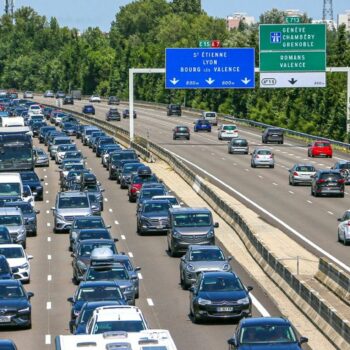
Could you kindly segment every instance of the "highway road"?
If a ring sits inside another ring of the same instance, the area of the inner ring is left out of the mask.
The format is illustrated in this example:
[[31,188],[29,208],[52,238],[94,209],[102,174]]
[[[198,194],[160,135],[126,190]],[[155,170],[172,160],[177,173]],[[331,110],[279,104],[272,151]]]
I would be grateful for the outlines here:
[[[203,349],[201,350],[227,349],[226,341],[232,335],[235,325],[231,323],[221,323],[197,325],[192,323],[188,315],[189,303],[189,292],[182,290],[179,284],[179,259],[169,257],[165,251],[166,243],[166,236],[151,236],[139,237],[136,233],[135,203],[128,203],[126,191],[120,189],[116,183],[109,180],[106,170],[101,166],[100,161],[90,150],[77,141],[78,146],[87,158],[87,164],[97,176],[105,190],[105,208],[103,215],[106,223],[112,225],[111,231],[114,237],[120,238],[117,246],[119,251],[123,251],[133,258],[136,266],[141,266],[140,297],[136,303],[142,310],[151,327],[169,329],[179,349],[184,350]],[[32,300],[33,314],[33,326],[31,330],[2,330],[1,337],[13,339],[20,350],[25,349],[53,349],[54,337],[59,334],[68,334],[68,323],[70,315],[70,304],[65,300],[74,294],[75,287],[72,282],[71,258],[68,249],[68,234],[53,234],[53,217],[50,209],[54,204],[55,197],[59,189],[57,167],[52,160],[49,168],[36,168],[39,177],[44,179],[44,201],[35,203],[40,212],[38,219],[38,236],[28,238],[27,253],[33,255],[31,284],[24,286],[29,291],[33,291],[35,295]],[[264,292],[237,263],[233,262],[233,268],[239,274],[246,285],[254,285],[254,296],[261,302],[271,315],[280,315],[273,302],[267,298]],[[257,317],[259,313],[254,306],[253,313]]]
[[[345,198],[329,197],[311,197],[309,186],[297,186],[293,187],[288,184],[288,171],[296,162],[307,162],[312,164],[317,168],[330,168],[337,160],[349,158],[341,152],[334,152],[333,159],[321,158],[308,158],[306,144],[300,141],[286,138],[283,145],[269,144],[275,154],[276,165],[274,169],[264,168],[250,168],[250,155],[230,155],[227,151],[227,142],[218,140],[215,126],[212,133],[192,133],[190,141],[180,140],[172,141],[172,129],[175,125],[182,124],[192,128],[194,118],[183,113],[182,117],[167,117],[166,112],[161,110],[135,107],[139,115],[135,122],[135,133],[143,136],[182,157],[199,172],[198,168],[206,170],[205,176],[212,175],[212,181],[260,213],[265,220],[280,228],[293,237],[318,256],[329,254],[340,262],[345,269],[350,269],[350,261],[349,248],[337,242],[337,220],[350,206],[350,189],[346,191]],[[240,127],[240,136],[248,139],[251,149],[261,144],[261,131],[253,128],[245,127]],[[95,103],[96,117],[105,120],[105,114],[109,107],[104,103]],[[64,107],[80,112],[86,101],[76,101],[74,106]],[[129,129],[129,119],[111,123]],[[39,102],[53,103],[51,99],[37,98]],[[122,110],[125,106],[120,105],[118,109]]]

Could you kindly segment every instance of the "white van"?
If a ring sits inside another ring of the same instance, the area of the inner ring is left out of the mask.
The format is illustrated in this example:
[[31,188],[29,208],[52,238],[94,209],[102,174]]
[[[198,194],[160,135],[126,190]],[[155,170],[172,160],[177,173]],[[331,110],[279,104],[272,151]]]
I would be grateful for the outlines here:
[[157,349],[164,350],[177,350],[176,346],[168,330],[158,329],[150,329],[148,330],[144,330],[140,332],[129,333],[123,332],[107,332],[102,334],[88,335],[60,335],[55,338],[55,350],[96,350],[117,349],[140,350],[140,349],[147,350]]
[[19,173],[0,173],[0,196],[11,196],[24,198],[23,188],[23,184]]
[[216,126],[218,125],[217,116],[216,112],[210,111],[203,111],[202,114],[202,119],[204,119],[210,122],[210,124]]
[[24,127],[24,118],[22,117],[16,116],[18,117],[15,116],[11,117],[0,117],[0,127]]

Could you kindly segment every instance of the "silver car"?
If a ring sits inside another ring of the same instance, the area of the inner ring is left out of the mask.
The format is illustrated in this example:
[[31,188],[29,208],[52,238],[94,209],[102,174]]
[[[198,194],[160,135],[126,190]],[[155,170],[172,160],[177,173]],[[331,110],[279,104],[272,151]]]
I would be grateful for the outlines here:
[[56,201],[55,206],[51,208],[53,212],[54,218],[54,232],[68,231],[72,225],[72,224],[76,216],[93,216],[93,208],[90,203],[87,193],[81,192],[59,192],[56,197]]
[[26,249],[26,237],[27,235],[23,215],[21,209],[16,207],[12,208],[6,207],[2,207],[0,210],[0,225],[5,225],[9,231],[12,239],[13,243],[21,244]]
[[232,269],[230,263],[229,263],[233,257],[229,256],[226,258],[222,250],[218,246],[212,245],[190,245],[188,248],[187,253],[181,258],[180,263],[180,282],[183,289],[186,289],[196,282],[197,276],[199,272],[206,271],[231,271]]
[[312,179],[316,172],[316,170],[312,164],[295,164],[289,171],[289,184],[293,186],[302,183],[311,185]]
[[43,166],[49,166],[49,158],[47,154],[43,149],[34,147],[33,150],[34,158],[36,167]]
[[55,137],[49,147],[50,156],[52,160],[54,160],[56,155],[57,149],[59,145],[67,144],[71,144],[71,140],[69,137],[65,136],[57,136],[59,137]]
[[338,240],[339,242],[343,242],[344,245],[348,245],[346,244],[350,243],[350,210],[346,210],[342,217],[337,219],[339,223],[338,228]]
[[249,152],[249,147],[248,142],[246,139],[242,138],[233,138],[235,139],[230,139],[232,140],[228,142],[228,153],[230,154],[237,153],[241,153],[248,154]]
[[271,149],[259,147],[254,149],[254,150],[251,154],[251,167],[254,168],[258,166],[268,166],[273,169],[275,164],[274,155]]

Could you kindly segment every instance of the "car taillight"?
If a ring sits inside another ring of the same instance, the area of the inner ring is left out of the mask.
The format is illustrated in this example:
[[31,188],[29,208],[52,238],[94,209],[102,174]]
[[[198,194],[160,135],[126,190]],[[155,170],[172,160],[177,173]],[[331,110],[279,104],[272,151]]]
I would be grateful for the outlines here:
[[259,158],[259,155],[256,155],[255,158]]
[[325,180],[324,179],[321,179],[317,180],[317,183],[325,183]]
[[347,226],[350,226],[350,221],[348,221],[347,224]]
[[338,181],[337,182],[341,184],[345,183],[345,179],[338,179]]
[[272,154],[268,157],[270,158],[274,158],[274,155]]
[[294,172],[293,175],[294,176],[299,176],[298,172]]

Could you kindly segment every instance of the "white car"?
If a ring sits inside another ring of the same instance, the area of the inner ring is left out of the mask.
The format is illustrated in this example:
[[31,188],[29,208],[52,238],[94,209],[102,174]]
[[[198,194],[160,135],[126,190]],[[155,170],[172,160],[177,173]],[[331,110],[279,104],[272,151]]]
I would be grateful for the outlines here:
[[345,212],[342,217],[337,219],[339,221],[338,230],[338,241],[343,243],[345,245],[349,243],[350,243],[350,210],[345,211]]
[[99,102],[97,103],[101,102],[101,99],[99,95],[92,95],[89,100],[89,102]]
[[152,199],[157,200],[168,200],[173,208],[181,208],[183,204],[183,202],[179,202],[177,198],[175,196],[167,195],[160,195],[158,196],[153,196]]
[[5,256],[10,266],[15,278],[21,280],[19,281],[30,283],[30,265],[29,260],[33,259],[33,256],[27,255],[22,245],[18,244],[0,244],[0,254]]
[[35,192],[33,193],[29,185],[23,185],[23,192],[24,198],[23,196],[23,201],[29,202],[34,209],[35,206],[35,197],[36,193]]
[[49,98],[54,98],[55,96],[54,92],[50,90],[48,90],[44,93],[44,97]]
[[40,106],[41,105],[36,104],[32,104],[34,105],[30,105],[28,109],[28,115],[30,116],[32,114],[43,114],[43,112]]
[[33,92],[29,91],[25,91],[23,94],[23,98],[26,99],[26,98],[29,99],[33,99],[34,97]]
[[219,126],[218,131],[218,139],[221,140],[231,140],[232,138],[236,138],[239,136],[237,126],[233,124],[223,124]]

